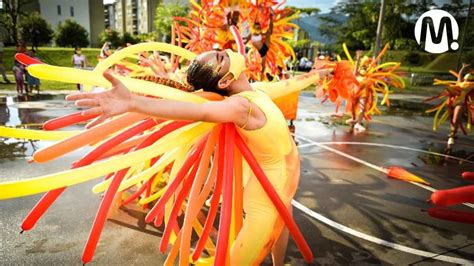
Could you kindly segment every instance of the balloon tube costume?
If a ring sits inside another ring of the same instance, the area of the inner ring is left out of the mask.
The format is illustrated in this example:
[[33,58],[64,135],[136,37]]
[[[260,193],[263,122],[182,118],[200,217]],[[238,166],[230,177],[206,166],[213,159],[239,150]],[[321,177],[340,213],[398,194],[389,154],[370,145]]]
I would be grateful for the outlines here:
[[[92,146],[92,150],[73,164],[70,170],[18,181],[0,183],[0,199],[8,199],[46,192],[22,223],[22,230],[30,230],[67,187],[101,177],[105,179],[92,188],[94,193],[105,192],[92,227],[82,258],[84,264],[91,261],[113,200],[120,193],[128,195],[122,204],[127,204],[136,200],[142,205],[156,201],[146,216],[146,222],[165,226],[160,246],[162,253],[172,246],[165,264],[172,265],[179,255],[179,265],[188,265],[190,260],[221,265],[227,262],[238,265],[258,263],[266,256],[285,224],[307,262],[312,261],[312,252],[287,209],[298,185],[299,158],[281,113],[270,99],[301,90],[319,80],[319,72],[311,72],[282,82],[271,83],[259,82],[251,84],[256,91],[243,92],[241,96],[258,106],[267,118],[266,125],[257,130],[236,129],[235,124],[216,124],[197,121],[171,121],[161,120],[138,113],[126,113],[108,120],[98,126],[80,131],[55,131],[68,126],[93,119],[97,115],[84,115],[80,112],[51,120],[44,124],[44,130],[29,130],[0,127],[0,136],[20,138],[58,140],[55,144],[36,151],[33,156],[34,163],[46,163],[85,146]],[[100,73],[143,51],[163,51],[175,54],[192,61],[196,55],[188,50],[164,43],[144,43],[128,47],[113,54],[99,63],[93,71],[52,66],[24,58],[24,64],[32,63],[28,68],[29,72],[36,77],[58,81],[110,88],[110,84]],[[149,69],[130,63],[136,70],[118,78],[131,91],[142,95],[198,104],[207,102],[207,98],[219,98],[212,94],[201,92],[190,93],[138,78],[140,73],[149,73]],[[243,64],[231,57],[230,72],[236,75],[243,70]],[[210,234],[220,206],[219,227],[217,239],[213,239]],[[199,238],[192,255],[190,238],[194,231]],[[206,199],[210,199],[210,207],[206,213],[203,209]],[[249,165],[251,172],[244,171],[243,160]],[[184,215],[184,223],[177,223],[179,215]],[[263,227],[254,226],[265,222]],[[247,216],[243,220],[243,209]],[[202,253],[205,249],[208,258]],[[268,141],[269,137],[276,140]]]
[[383,56],[389,48],[388,43],[377,56],[374,60],[368,56],[359,57],[354,61],[345,44],[343,44],[343,49],[349,61],[340,61],[344,63],[336,65],[339,69],[336,74],[335,78],[329,81],[321,81],[315,92],[316,97],[327,99],[336,104],[336,111],[338,111],[342,103],[346,101],[346,112],[351,113],[351,118],[348,122],[351,124],[361,123],[363,119],[370,120],[372,115],[381,113],[378,108],[379,100],[379,93],[382,93],[381,105],[390,105],[389,97],[390,87],[401,89],[405,86],[404,82],[395,72],[401,64],[397,62],[387,62],[379,64]]
[[[464,134],[471,130],[473,115],[474,83],[474,75],[470,73],[463,76],[463,71],[468,65],[464,65],[459,72],[451,71],[450,72],[456,79],[455,81],[434,79],[434,85],[444,85],[445,87],[444,91],[433,97],[426,99],[425,102],[437,100],[441,102],[425,112],[430,113],[435,113],[433,120],[433,131],[436,131],[446,120],[450,119],[450,132],[448,136],[448,147],[453,146],[459,126]],[[464,125],[462,121],[462,115],[465,114],[467,118]]]

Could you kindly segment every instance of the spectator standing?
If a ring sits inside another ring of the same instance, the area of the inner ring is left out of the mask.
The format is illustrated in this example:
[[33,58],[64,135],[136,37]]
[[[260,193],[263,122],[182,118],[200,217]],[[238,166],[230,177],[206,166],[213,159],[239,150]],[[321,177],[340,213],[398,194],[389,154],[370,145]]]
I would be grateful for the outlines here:
[[[16,83],[16,88],[18,95],[23,95],[24,91],[24,75],[25,70],[24,65],[19,62],[20,61],[15,60],[14,66],[13,69],[14,74]],[[16,52],[19,53],[23,53],[26,51],[26,47],[22,44],[17,44],[16,48]]]
[[[72,63],[75,69],[76,68],[81,69],[85,68],[87,64],[86,59],[87,58],[83,55],[80,47],[76,47],[72,59]],[[80,91],[82,91],[83,85],[81,84],[77,84],[77,89]]]
[[[25,74],[27,83],[26,92],[28,93],[32,93],[36,87],[37,93],[38,94],[39,94],[40,88],[40,80],[37,78],[30,75],[27,70],[25,70]],[[36,56],[35,50],[33,49],[29,51],[29,56],[33,58],[38,59]]]

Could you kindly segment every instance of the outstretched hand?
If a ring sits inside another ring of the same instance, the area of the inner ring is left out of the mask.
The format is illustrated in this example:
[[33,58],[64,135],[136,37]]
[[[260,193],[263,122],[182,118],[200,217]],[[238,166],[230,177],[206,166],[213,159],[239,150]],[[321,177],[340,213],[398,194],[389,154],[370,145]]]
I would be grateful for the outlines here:
[[99,124],[108,118],[128,112],[132,109],[132,93],[113,75],[111,70],[104,72],[103,76],[112,84],[112,89],[103,92],[95,93],[77,93],[66,96],[66,100],[71,101],[75,101],[75,105],[79,107],[88,107],[89,109],[83,111],[82,115],[99,115],[98,117],[86,125],[86,128],[90,128]]

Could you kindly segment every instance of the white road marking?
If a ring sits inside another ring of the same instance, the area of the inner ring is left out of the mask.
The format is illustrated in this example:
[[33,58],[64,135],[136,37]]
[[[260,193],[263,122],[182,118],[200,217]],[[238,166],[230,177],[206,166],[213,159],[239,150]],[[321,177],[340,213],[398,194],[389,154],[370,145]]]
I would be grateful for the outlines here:
[[[329,145],[356,145],[373,146],[382,147],[393,148],[397,149],[408,150],[422,153],[440,156],[460,161],[469,163],[474,164],[474,161],[469,160],[462,158],[441,153],[428,151],[414,148],[393,145],[381,143],[359,142],[350,142],[336,141],[334,142],[318,142],[318,144]],[[317,145],[313,143],[308,143],[306,144],[300,145],[297,147],[301,148],[315,146]],[[302,138],[299,136],[297,136],[297,138]]]
[[[318,143],[306,138],[295,134],[294,136],[298,139],[302,140],[309,143],[304,145],[312,144],[311,145],[317,146],[326,150],[333,152],[346,158],[355,161],[368,167],[386,174],[388,173],[388,169],[383,167],[378,166],[356,157],[328,146],[324,144],[334,144],[338,142],[330,142]],[[409,181],[409,183],[432,192],[438,191],[436,189],[426,185],[415,182]],[[474,204],[468,203],[464,203],[462,204],[471,208],[474,208]],[[383,147],[400,148],[400,146],[388,145]],[[303,145],[300,145],[299,147],[300,149]],[[352,143],[350,142],[342,142],[345,143]],[[422,151],[421,149],[417,151]],[[356,142],[351,142],[354,143]]]
[[342,231],[348,234],[361,238],[370,242],[378,244],[401,251],[424,257],[456,264],[467,265],[474,265],[474,261],[467,260],[460,258],[453,257],[444,255],[438,255],[438,254],[409,247],[391,242],[372,236],[345,226],[327,218],[324,216],[310,209],[299,202],[293,199],[292,205],[306,214],[311,217],[327,225]]

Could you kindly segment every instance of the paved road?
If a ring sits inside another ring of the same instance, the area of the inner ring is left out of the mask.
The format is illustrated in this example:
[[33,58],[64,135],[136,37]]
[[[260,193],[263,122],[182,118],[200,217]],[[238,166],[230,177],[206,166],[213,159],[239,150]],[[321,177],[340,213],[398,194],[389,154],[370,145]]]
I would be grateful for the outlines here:
[[[469,184],[460,178],[460,173],[467,170],[474,171],[474,164],[412,150],[405,148],[444,153],[446,127],[436,134],[430,130],[431,118],[424,116],[417,106],[395,101],[393,105],[403,105],[403,109],[392,108],[383,116],[374,117],[368,133],[354,135],[341,123],[329,117],[334,110],[330,103],[321,104],[306,93],[300,97],[299,118],[295,121],[296,137],[300,147],[302,166],[301,182],[295,200],[294,216],[315,254],[315,265],[354,264],[408,264],[425,265],[429,264],[466,263],[474,261],[474,231],[472,226],[432,219],[422,210],[431,206],[426,202],[431,192],[424,188],[408,183],[387,178],[380,168],[392,165],[401,166],[429,181],[435,190]],[[69,189],[51,209],[34,230],[21,235],[19,225],[22,219],[38,200],[38,196],[0,202],[0,208],[2,215],[0,219],[2,244],[0,248],[1,262],[5,265],[58,264],[79,265],[81,253],[99,203],[99,198],[89,191],[96,182],[92,181]],[[98,265],[125,264],[160,265],[165,259],[158,249],[161,231],[143,223],[145,211],[133,208],[128,208],[117,211],[106,224],[93,263]],[[23,156],[48,143],[29,143],[6,141],[1,144],[0,163],[0,177],[1,181],[21,179],[62,170],[86,151],[80,151],[49,164],[39,165],[26,163]],[[14,103],[9,100],[7,105],[0,105],[0,122],[9,125],[24,123],[37,123],[70,111],[72,107],[56,97],[42,97],[43,102],[28,102]],[[474,153],[473,138],[461,136],[450,155],[466,159]],[[304,265],[301,256],[291,241],[286,260],[293,265]],[[457,209],[474,211],[465,205]]]

